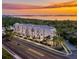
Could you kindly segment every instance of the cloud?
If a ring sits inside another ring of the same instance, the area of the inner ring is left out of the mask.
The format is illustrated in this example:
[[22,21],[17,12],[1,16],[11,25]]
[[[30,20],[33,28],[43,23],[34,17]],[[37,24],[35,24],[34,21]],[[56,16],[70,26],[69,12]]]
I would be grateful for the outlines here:
[[67,7],[74,7],[75,6],[76,7],[77,6],[77,2],[76,1],[72,1],[70,2],[58,3],[51,3],[47,6],[38,6],[34,5],[22,4],[13,4],[7,3],[3,3],[2,7],[4,8],[2,9],[41,9],[50,8],[54,8]]
[[3,9],[34,9],[38,8],[37,9],[42,7],[39,6],[27,5],[23,4],[25,5],[21,4],[13,4],[7,3],[3,3],[2,6]]
[[[3,3],[3,14],[11,14],[18,15],[16,14],[21,15],[30,15],[28,14],[37,15],[76,15],[77,13],[77,9],[76,5],[77,5],[76,1],[73,1],[69,2],[59,3],[53,4],[53,3],[47,6],[37,6],[25,4],[13,4],[7,3]],[[61,7],[62,7],[62,8],[61,9]],[[62,11],[63,11],[63,12],[62,13]]]
[[49,5],[45,8],[54,8],[65,7],[72,7],[77,6],[77,2],[75,1],[70,1],[70,2],[58,3],[57,3],[52,4],[54,3],[47,4]]

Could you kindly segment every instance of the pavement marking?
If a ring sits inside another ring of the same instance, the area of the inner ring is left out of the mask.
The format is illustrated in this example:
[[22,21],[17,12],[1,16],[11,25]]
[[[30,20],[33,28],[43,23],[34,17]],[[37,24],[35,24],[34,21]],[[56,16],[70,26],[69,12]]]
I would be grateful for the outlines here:
[[45,55],[39,52],[34,50],[35,49],[28,48],[28,50],[40,56],[44,56]]
[[33,59],[34,56],[36,58],[34,59],[38,59],[39,57],[31,52],[29,51],[25,51],[27,54],[28,52],[28,54],[33,56],[31,59]]

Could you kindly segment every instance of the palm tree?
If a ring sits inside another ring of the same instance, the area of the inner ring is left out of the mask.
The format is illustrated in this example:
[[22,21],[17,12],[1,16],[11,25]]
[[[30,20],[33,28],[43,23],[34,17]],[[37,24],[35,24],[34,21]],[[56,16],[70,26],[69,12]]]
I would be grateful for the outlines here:
[[55,48],[62,48],[63,47],[67,54],[72,53],[70,49],[69,49],[65,43],[64,39],[62,38],[64,37],[59,36],[55,36],[53,40],[54,43],[53,43],[55,46]]
[[54,42],[52,43],[51,44],[51,48],[53,44],[53,47],[55,47],[58,39],[57,36],[54,36],[52,40],[50,40]]
[[[52,40],[53,42],[53,46],[56,47],[54,48],[61,47],[61,43],[64,43],[64,41],[62,37],[58,36],[54,36]],[[52,44],[51,43],[51,45],[52,45]]]
[[47,45],[50,38],[50,35],[46,36],[44,39],[46,42]]
[[58,36],[59,40],[57,41],[59,42],[58,46],[61,47],[63,45],[60,45],[66,43],[64,42],[64,38],[60,36]]
[[38,29],[37,32],[37,38],[36,38],[39,43],[40,43],[40,37],[39,33],[40,33]]

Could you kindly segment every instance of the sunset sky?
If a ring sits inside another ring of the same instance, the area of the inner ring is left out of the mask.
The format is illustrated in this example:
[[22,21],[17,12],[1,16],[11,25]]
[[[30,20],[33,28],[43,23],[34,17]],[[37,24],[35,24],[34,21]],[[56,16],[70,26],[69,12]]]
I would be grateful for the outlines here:
[[[76,7],[77,9],[76,5],[77,6],[76,0],[3,0],[3,15],[62,15],[67,16],[65,15],[70,16],[76,16],[77,13],[75,12],[77,12]],[[75,19],[76,21],[76,18]]]

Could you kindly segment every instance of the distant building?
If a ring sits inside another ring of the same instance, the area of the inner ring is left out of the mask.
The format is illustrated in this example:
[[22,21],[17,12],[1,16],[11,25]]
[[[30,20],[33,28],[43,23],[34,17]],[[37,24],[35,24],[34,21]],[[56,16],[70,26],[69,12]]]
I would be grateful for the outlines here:
[[50,38],[54,38],[52,37],[56,36],[56,28],[50,26],[44,25],[39,25],[27,24],[23,24],[15,23],[14,26],[14,30],[15,32],[20,34],[24,36],[29,36],[37,38],[43,40],[44,38],[45,37],[50,36]]

